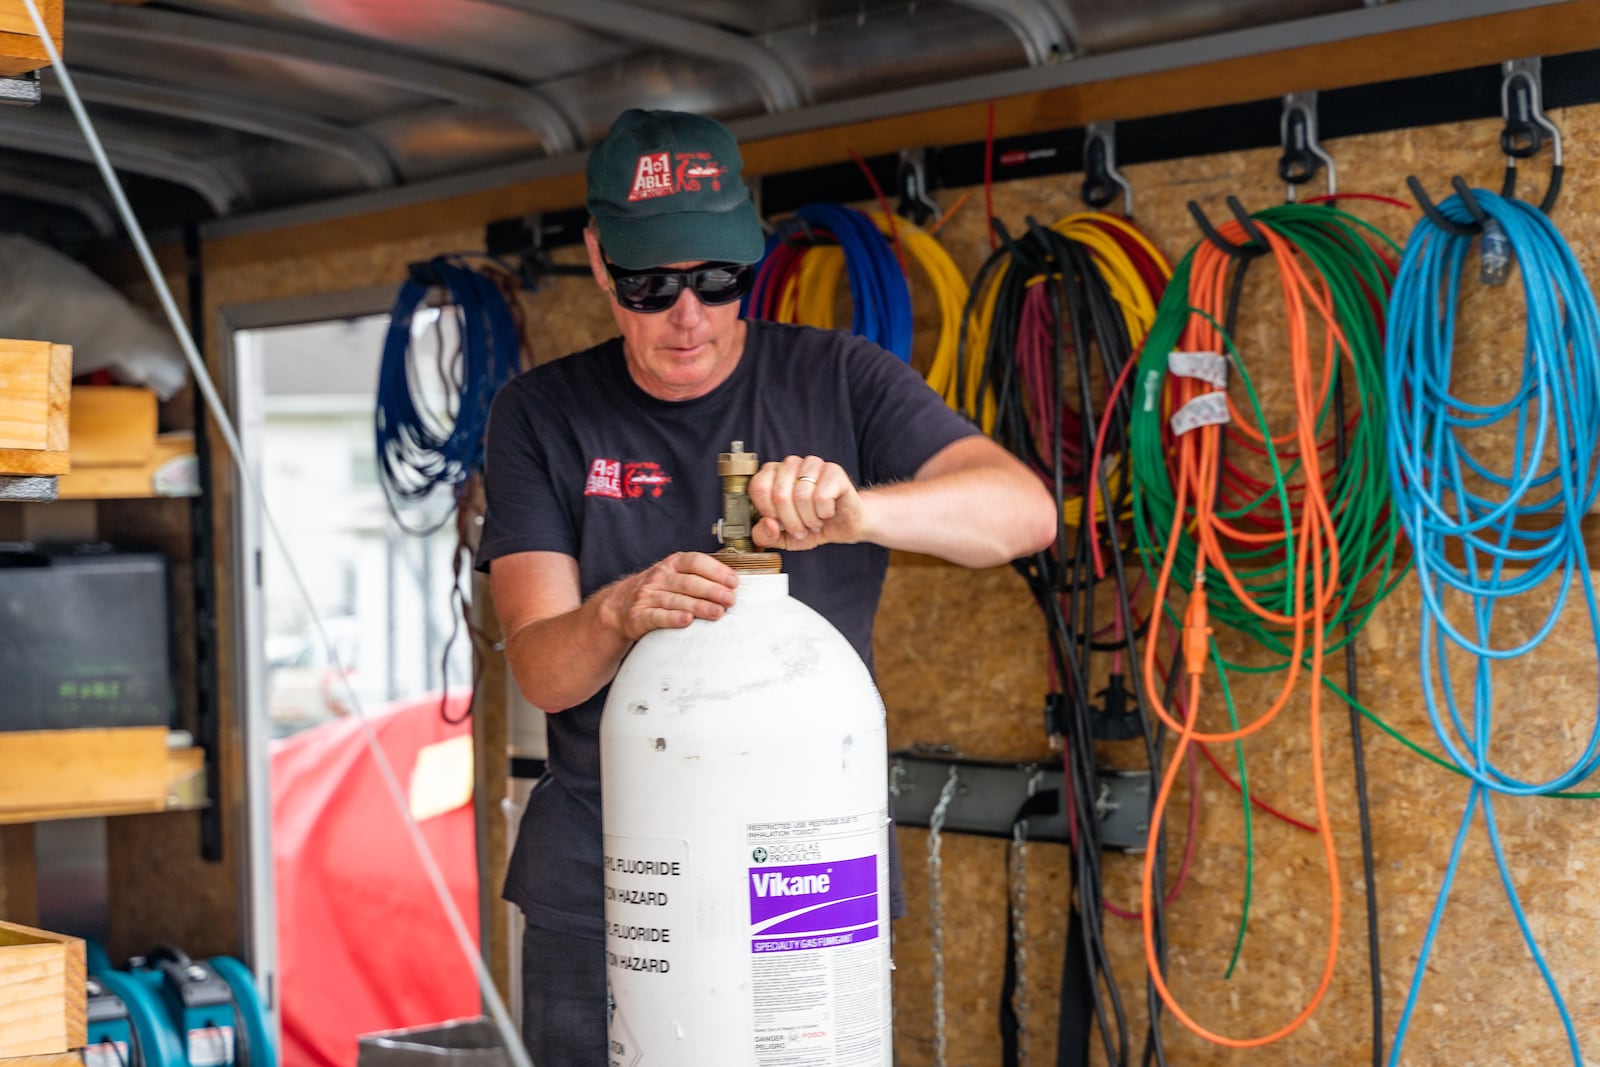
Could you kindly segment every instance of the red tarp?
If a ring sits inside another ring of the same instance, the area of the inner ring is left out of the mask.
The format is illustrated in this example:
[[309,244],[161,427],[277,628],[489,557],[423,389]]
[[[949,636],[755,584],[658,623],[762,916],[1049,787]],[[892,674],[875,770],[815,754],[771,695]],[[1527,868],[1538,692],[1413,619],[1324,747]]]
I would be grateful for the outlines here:
[[[465,961],[408,835],[361,735],[360,722],[352,718],[324,724],[275,744],[271,764],[273,843],[276,874],[284,1067],[354,1067],[359,1034],[479,1015],[480,1003],[472,967]],[[477,880],[473,810],[470,802],[423,821],[420,827],[475,941],[478,927]],[[471,731],[468,722],[453,726],[442,720],[438,695],[397,704],[372,716],[375,731],[406,792],[419,749]],[[446,707],[452,719],[463,715],[468,696],[453,694]]]

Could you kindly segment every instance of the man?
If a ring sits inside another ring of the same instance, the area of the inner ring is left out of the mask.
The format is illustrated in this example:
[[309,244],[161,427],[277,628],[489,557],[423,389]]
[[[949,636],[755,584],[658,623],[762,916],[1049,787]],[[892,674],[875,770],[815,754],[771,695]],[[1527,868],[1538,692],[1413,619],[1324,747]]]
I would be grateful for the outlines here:
[[549,771],[533,791],[512,857],[505,893],[527,916],[524,952],[524,1032],[535,1064],[598,1067],[606,1062],[606,982],[603,963],[599,721],[608,685],[632,643],[651,630],[720,617],[737,596],[737,574],[709,554],[719,548],[709,531],[722,510],[715,460],[736,439],[768,460],[749,483],[758,548],[784,550],[791,591],[836,625],[870,665],[870,633],[891,547],[925,553],[972,567],[996,566],[1048,544],[1057,528],[1053,504],[1037,478],[940,401],[911,369],[874,345],[840,333],[746,321],[738,313],[764,242],[733,138],[719,123],[687,113],[631,111],[622,114],[589,158],[586,244],[594,280],[608,295],[620,338],[535,369],[510,383],[495,400],[488,436],[488,508],[478,565],[488,570],[513,672],[529,702],[548,711]]

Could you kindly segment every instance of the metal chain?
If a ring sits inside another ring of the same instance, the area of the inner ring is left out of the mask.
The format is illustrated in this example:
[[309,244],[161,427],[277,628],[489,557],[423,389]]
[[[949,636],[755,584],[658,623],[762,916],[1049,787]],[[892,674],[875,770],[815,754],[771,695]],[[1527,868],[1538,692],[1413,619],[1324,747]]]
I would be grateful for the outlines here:
[[946,1019],[944,995],[944,955],[943,948],[941,832],[948,808],[955,794],[958,784],[958,770],[953,764],[929,820],[928,859],[933,980],[935,1047],[935,1067],[946,1067]]
[[1027,909],[1026,820],[1020,820],[1013,826],[1012,859],[1009,869],[1010,892],[1013,927],[1015,978],[1012,1005],[1017,1021],[1018,1057],[1019,1067],[1027,1067],[1030,1062],[1029,1047],[1029,1007],[1027,997],[1027,938],[1026,913]]

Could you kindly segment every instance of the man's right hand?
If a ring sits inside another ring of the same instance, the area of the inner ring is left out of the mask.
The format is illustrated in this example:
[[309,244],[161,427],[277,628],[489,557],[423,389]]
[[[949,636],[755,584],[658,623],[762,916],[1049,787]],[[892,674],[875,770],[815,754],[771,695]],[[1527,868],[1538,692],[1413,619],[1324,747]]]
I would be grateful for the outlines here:
[[695,618],[717,619],[733,604],[738,577],[731,567],[704,553],[684,552],[669,556],[645,570],[620,579],[580,601],[580,575],[577,560],[560,552],[530,551],[497,558],[491,568],[492,595],[503,629],[510,666],[528,702],[551,713],[582,703],[610,681],[634,642],[654,629],[687,627]]
[[679,551],[647,569],[619,580],[605,589],[600,614],[603,624],[631,643],[655,629],[688,627],[695,618],[713,620],[719,618],[734,602],[739,575],[730,567],[706,553]]

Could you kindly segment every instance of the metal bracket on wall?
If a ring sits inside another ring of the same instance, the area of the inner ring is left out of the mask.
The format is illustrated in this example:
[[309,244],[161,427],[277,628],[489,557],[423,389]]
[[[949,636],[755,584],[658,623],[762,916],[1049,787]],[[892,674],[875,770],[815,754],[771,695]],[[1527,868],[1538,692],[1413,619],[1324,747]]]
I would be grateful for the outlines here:
[[0,104],[15,106],[34,106],[42,100],[42,93],[39,72],[35,70],[21,75],[0,77]]
[[900,151],[898,158],[897,181],[900,197],[896,212],[920,227],[925,227],[940,215],[939,205],[931,198],[927,166],[928,150],[917,148]]
[[1093,122],[1086,127],[1083,154],[1084,179],[1080,191],[1081,198],[1094,209],[1103,210],[1113,202],[1119,190],[1124,201],[1124,215],[1129,218],[1134,217],[1132,186],[1117,167],[1115,122]]
[[581,209],[557,212],[531,214],[490,222],[485,229],[485,250],[492,257],[516,260],[520,278],[528,289],[536,289],[543,278],[554,276],[585,276],[590,272],[587,264],[554,264],[548,257],[549,250],[583,243],[583,233],[589,215]]
[[[1024,813],[1028,841],[1070,843],[1071,834],[1065,806],[1061,803],[1063,772],[1059,765],[970,759],[954,754],[904,750],[890,755],[890,791],[895,821],[904,826],[927,827],[943,787],[954,766],[958,785],[944,817],[944,831],[1011,839],[1020,813]],[[1149,772],[1103,769],[1099,771],[1098,813],[1102,848],[1122,852],[1142,852],[1146,846],[1152,796]]]
[[1295,202],[1297,187],[1312,180],[1320,169],[1327,173],[1327,192],[1330,197],[1337,194],[1336,164],[1329,153],[1321,146],[1317,121],[1317,93],[1313,91],[1287,93],[1283,98],[1283,111],[1281,123],[1281,138],[1283,151],[1278,164],[1279,174],[1286,184],[1286,202]]

